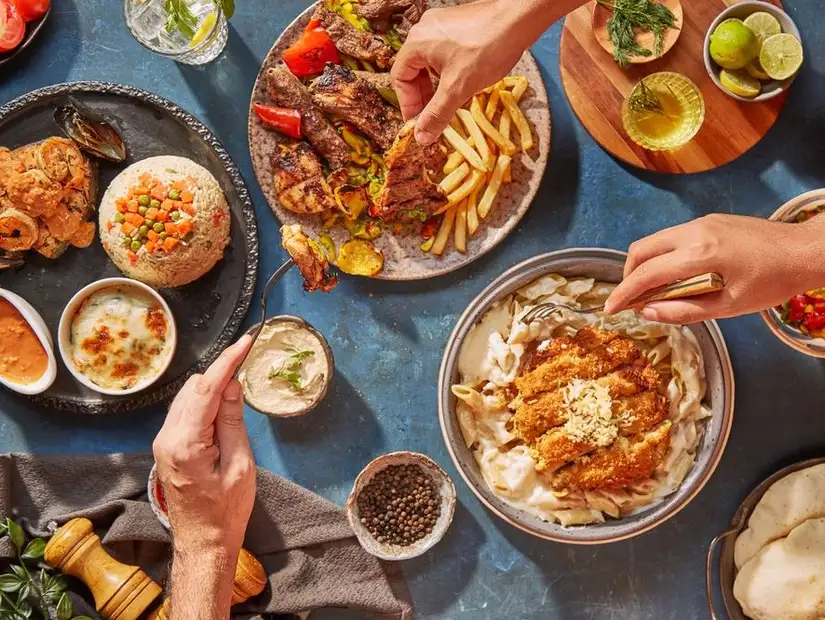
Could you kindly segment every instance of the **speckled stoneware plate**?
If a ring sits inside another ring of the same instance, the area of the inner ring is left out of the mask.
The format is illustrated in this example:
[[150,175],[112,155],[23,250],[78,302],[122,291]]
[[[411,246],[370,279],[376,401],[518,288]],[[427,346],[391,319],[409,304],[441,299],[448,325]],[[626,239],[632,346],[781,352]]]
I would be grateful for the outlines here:
[[51,11],[51,6],[44,16],[26,25],[26,32],[23,40],[16,48],[9,52],[4,54],[0,54],[0,67],[1,67],[15,58],[31,45],[32,42],[37,38],[47,21]]
[[510,505],[493,493],[484,480],[472,452],[466,446],[455,414],[456,400],[450,387],[458,381],[458,359],[460,350],[467,335],[494,303],[543,275],[554,273],[567,277],[591,277],[604,282],[617,282],[621,280],[626,254],[615,250],[598,248],[573,248],[541,255],[527,260],[511,268],[494,281],[472,301],[460,318],[447,344],[439,374],[438,393],[439,417],[446,446],[459,472],[481,502],[503,520],[534,536],[563,543],[596,544],[619,541],[639,535],[661,524],[688,504],[708,481],[723,454],[732,424],[734,404],[734,377],[726,345],[716,322],[710,321],[691,326],[703,353],[707,382],[706,402],[713,414],[706,424],[693,467],[679,489],[660,503],[635,515],[586,526],[566,527],[544,521]]
[[[783,343],[797,351],[813,357],[825,358],[825,338],[815,338],[794,327],[788,325],[782,321],[780,313],[774,308],[760,312],[760,315],[772,333]],[[798,214],[808,211],[815,211],[825,205],[825,189],[817,189],[803,194],[789,201],[772,214],[770,219],[775,221],[790,222],[795,222]]]
[[[216,177],[226,196],[232,215],[230,244],[223,259],[207,274],[188,286],[160,291],[176,319],[178,330],[178,346],[169,368],[163,376],[147,390],[128,396],[105,396],[81,385],[60,362],[56,382],[46,392],[31,399],[47,408],[94,414],[105,414],[131,410],[173,398],[189,375],[206,368],[233,339],[246,313],[254,291],[258,262],[258,244],[254,211],[246,188],[239,171],[229,155],[211,132],[193,116],[168,100],[130,86],[96,82],[78,82],[52,86],[32,92],[0,107],[0,145],[12,148],[60,134],[52,118],[55,107],[66,103],[69,95],[102,115],[116,126],[127,144],[128,158],[123,166],[99,161],[101,195],[111,181],[125,166],[151,156],[174,155],[190,158],[206,168]],[[97,238],[88,249],[70,248],[54,262],[31,251],[21,269],[0,271],[0,286],[19,294],[37,309],[54,336],[64,307],[78,290],[99,279],[122,275],[109,259]]]
[[[792,473],[825,463],[825,458],[817,458],[796,463],[778,471],[759,484],[745,499],[735,513],[727,530],[719,535],[710,543],[706,563],[706,591],[710,613],[713,620],[749,620],[734,596],[733,590],[736,574],[734,557],[736,540],[741,532],[745,529],[753,511],[767,490],[775,483]],[[713,561],[715,549],[721,544],[718,568],[719,572],[718,581],[726,615],[718,613],[715,602],[713,585],[715,581],[713,573]]]
[[[421,238],[417,235],[395,235],[387,229],[374,243],[383,252],[385,259],[384,269],[374,278],[389,280],[419,280],[446,274],[468,264],[493,249],[513,230],[526,213],[537,192],[545,170],[550,149],[551,120],[548,95],[538,65],[530,53],[526,52],[511,73],[528,77],[531,86],[522,99],[521,107],[532,126],[536,143],[530,152],[518,154],[514,159],[512,169],[512,183],[503,186],[498,196],[493,210],[474,236],[468,239],[466,255],[456,252],[450,240],[443,255],[439,257],[420,251]],[[275,195],[270,162],[270,156],[277,144],[276,134],[266,129],[258,120],[251,106],[256,102],[268,102],[265,72],[279,61],[284,51],[303,31],[314,9],[314,4],[301,14],[280,36],[264,61],[253,90],[249,118],[249,143],[254,172],[265,196],[276,217],[284,224],[301,224],[308,233],[317,238],[322,233],[321,216],[302,216],[281,208]],[[339,247],[350,235],[340,226],[335,226],[330,233]],[[430,0],[430,7],[463,4],[470,0]]]

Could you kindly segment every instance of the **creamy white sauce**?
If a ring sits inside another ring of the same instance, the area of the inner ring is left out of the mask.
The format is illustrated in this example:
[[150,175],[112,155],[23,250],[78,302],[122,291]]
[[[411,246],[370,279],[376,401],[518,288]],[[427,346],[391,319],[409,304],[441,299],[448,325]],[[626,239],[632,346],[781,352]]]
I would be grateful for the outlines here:
[[[330,379],[330,368],[322,342],[313,332],[294,322],[284,321],[265,326],[245,362],[239,375],[246,402],[256,409],[273,415],[290,416],[303,412],[319,401]],[[288,375],[292,380],[283,376]]]

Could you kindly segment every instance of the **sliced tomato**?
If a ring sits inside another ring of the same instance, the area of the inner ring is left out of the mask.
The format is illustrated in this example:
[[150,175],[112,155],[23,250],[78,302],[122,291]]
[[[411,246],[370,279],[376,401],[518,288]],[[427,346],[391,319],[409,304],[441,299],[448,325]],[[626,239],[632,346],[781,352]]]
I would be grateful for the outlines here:
[[299,110],[266,105],[258,103],[254,103],[254,110],[261,121],[266,125],[289,137],[296,139],[301,139],[303,135],[301,127],[302,116]]
[[300,79],[314,76],[322,73],[327,63],[340,64],[341,60],[339,53],[328,33],[323,28],[319,20],[311,20],[300,38],[284,52],[282,58],[294,75]]
[[0,53],[4,52],[8,52],[16,48],[22,41],[25,35],[25,22],[18,14],[16,9],[10,0],[0,0]]
[[805,316],[804,321],[804,326],[811,332],[817,332],[825,328],[825,314],[810,313]]
[[34,21],[44,16],[48,11],[51,3],[50,0],[10,0],[15,6],[20,17],[26,22]]

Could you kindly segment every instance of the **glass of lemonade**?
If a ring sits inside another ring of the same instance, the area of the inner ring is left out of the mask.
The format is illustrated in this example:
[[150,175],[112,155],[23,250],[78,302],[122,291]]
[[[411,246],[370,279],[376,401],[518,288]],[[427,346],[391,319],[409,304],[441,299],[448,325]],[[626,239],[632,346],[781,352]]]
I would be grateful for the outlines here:
[[[198,65],[213,61],[223,50],[228,40],[228,29],[226,17],[215,0],[178,0],[173,4],[167,0],[125,0],[124,11],[127,26],[138,42],[151,51],[184,64]],[[168,6],[179,6],[178,15],[170,17]]]
[[646,149],[654,151],[674,150],[683,146],[693,139],[703,124],[705,113],[704,99],[698,87],[685,76],[672,72],[658,72],[643,78],[634,88],[629,97],[625,99],[622,108],[622,122],[625,130],[634,142]]

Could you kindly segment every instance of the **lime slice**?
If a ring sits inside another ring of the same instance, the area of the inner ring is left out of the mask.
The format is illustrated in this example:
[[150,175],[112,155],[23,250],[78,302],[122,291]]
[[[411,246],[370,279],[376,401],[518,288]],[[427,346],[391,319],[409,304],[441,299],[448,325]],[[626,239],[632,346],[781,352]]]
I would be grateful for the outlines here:
[[733,93],[739,96],[747,98],[751,98],[755,97],[761,93],[761,85],[759,81],[744,71],[734,71],[722,70],[720,74],[720,80],[723,86],[724,86]]
[[802,45],[796,37],[790,34],[785,33],[771,36],[764,41],[759,58],[761,64],[765,71],[773,80],[784,80],[794,76],[803,63],[804,55]]
[[765,72],[758,58],[756,58],[746,67],[747,73],[758,80],[767,81],[771,79],[769,75]]
[[772,15],[766,12],[759,11],[752,14],[744,20],[744,24],[752,30],[759,41],[760,45],[769,37],[781,33],[782,29],[778,20]]
[[217,19],[217,13],[210,13],[204,20],[191,41],[190,46],[194,47],[201,43],[212,31],[214,29]]

